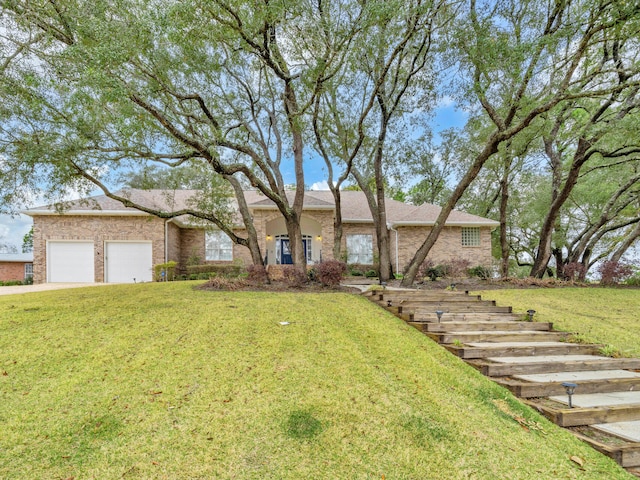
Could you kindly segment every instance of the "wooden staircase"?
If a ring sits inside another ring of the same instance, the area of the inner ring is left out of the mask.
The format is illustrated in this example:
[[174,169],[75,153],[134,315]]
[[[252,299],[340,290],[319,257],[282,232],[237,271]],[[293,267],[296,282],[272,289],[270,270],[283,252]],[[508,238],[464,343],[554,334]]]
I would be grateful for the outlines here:
[[[554,331],[552,323],[527,321],[529,315],[514,313],[510,307],[497,306],[494,301],[481,300],[480,296],[454,291],[376,290],[363,293],[371,300],[405,321],[510,391],[558,425],[569,429],[572,433],[598,450],[614,459],[631,473],[640,476],[640,358],[610,358],[600,355],[601,346],[570,343],[570,333]],[[569,408],[565,381],[578,385],[572,398],[573,408]]]

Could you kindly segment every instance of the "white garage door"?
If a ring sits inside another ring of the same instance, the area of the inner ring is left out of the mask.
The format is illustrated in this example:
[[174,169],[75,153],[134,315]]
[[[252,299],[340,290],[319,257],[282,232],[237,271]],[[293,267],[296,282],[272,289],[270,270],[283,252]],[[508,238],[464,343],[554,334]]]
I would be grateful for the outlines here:
[[108,283],[135,283],[152,281],[152,242],[107,242],[105,246],[105,281]]
[[55,241],[49,241],[47,245],[47,281],[52,283],[61,282],[72,282],[91,283],[95,282],[94,269],[94,242]]

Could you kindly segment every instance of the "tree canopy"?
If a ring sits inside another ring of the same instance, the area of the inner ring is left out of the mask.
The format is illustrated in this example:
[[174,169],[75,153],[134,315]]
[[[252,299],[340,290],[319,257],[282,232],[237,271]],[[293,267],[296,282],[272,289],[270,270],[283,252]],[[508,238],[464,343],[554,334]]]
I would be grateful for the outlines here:
[[[410,0],[315,0],[213,1],[83,0],[32,2],[1,0],[0,5],[0,204],[4,208],[29,201],[34,192],[53,202],[70,190],[87,193],[97,187],[110,197],[128,202],[117,190],[123,186],[203,189],[202,202],[180,212],[149,212],[166,218],[185,213],[212,223],[250,250],[255,264],[263,260],[250,215],[241,194],[243,188],[257,189],[274,202],[285,221],[295,264],[305,265],[300,225],[307,162],[324,161],[337,206],[342,185],[355,182],[366,194],[376,227],[382,278],[392,275],[384,196],[392,190],[415,203],[435,202],[443,206],[439,219],[406,269],[404,283],[411,284],[456,205],[500,220],[501,273],[508,276],[511,263],[530,263],[532,275],[542,276],[552,263],[560,275],[564,265],[580,263],[586,270],[601,258],[620,258],[640,236],[638,113],[640,7],[634,2],[602,0],[544,1]],[[431,116],[435,105],[446,96],[469,113],[466,128],[441,133],[441,141],[433,142]],[[234,196],[246,228],[245,238],[233,233],[228,204]],[[340,256],[340,219],[338,215],[334,256]],[[293,172],[295,191],[288,195],[287,171]]]

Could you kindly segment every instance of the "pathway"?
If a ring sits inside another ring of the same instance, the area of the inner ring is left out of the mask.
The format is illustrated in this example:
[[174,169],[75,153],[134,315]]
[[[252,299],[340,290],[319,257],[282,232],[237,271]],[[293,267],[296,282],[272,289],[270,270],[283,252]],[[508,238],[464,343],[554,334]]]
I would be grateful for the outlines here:
[[[483,373],[512,392],[555,423],[566,428],[601,452],[613,458],[631,473],[640,477],[640,358],[611,358],[600,355],[601,346],[570,343],[570,333],[553,331],[553,324],[546,322],[533,322],[526,313],[514,313],[510,307],[502,307],[476,296],[454,291],[379,290],[363,293],[371,300],[404,320]],[[577,385],[569,403],[567,383]]]

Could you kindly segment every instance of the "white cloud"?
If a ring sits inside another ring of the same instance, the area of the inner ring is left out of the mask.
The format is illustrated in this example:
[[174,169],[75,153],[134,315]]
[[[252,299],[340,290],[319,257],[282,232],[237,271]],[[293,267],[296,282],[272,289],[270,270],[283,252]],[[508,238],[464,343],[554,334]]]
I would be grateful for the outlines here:
[[19,252],[21,249],[24,235],[28,233],[33,223],[31,217],[24,215],[19,215],[15,217],[4,215],[0,215],[0,235],[1,243],[4,243],[16,246]]
[[329,190],[329,186],[327,180],[323,180],[318,182],[313,183],[310,187],[310,190]]

